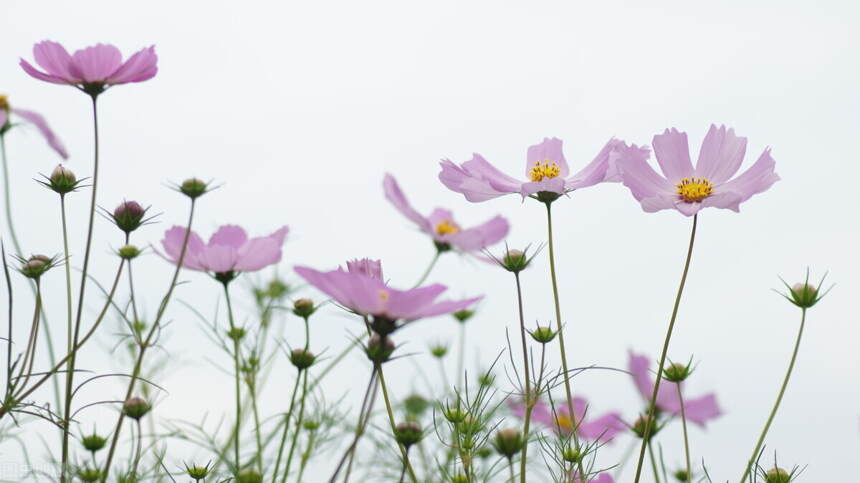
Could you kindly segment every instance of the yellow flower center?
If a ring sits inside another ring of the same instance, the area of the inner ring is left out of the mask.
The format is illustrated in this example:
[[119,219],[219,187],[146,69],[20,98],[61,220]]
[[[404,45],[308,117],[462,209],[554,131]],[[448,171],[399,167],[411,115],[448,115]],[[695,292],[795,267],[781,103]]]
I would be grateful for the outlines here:
[[390,294],[387,290],[381,289],[377,291],[380,299],[383,303],[387,302],[390,296]]
[[435,230],[438,235],[445,235],[452,234],[456,233],[460,231],[460,229],[450,221],[445,220],[436,224]]
[[546,178],[548,179],[557,177],[560,173],[560,169],[557,163],[547,160],[542,161],[535,161],[535,162],[529,173],[530,180],[534,182],[539,182]]
[[677,192],[684,201],[690,203],[695,202],[699,202],[711,195],[713,190],[713,186],[708,179],[704,178],[690,177],[692,178],[683,178],[680,182],[675,185],[678,189]]
[[567,431],[571,431],[573,427],[573,422],[570,417],[564,414],[558,414],[556,420],[557,418],[557,423],[559,427]]
[[9,110],[8,96],[4,95],[0,95],[0,109],[5,110]]

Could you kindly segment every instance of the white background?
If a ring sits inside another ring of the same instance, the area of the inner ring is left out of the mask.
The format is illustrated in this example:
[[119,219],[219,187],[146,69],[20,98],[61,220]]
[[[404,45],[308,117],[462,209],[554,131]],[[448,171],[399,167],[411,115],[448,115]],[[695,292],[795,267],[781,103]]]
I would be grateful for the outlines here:
[[[134,235],[140,244],[157,242],[165,228],[184,221],[185,200],[164,185],[193,175],[223,183],[223,188],[201,199],[197,229],[206,237],[221,223],[240,223],[254,234],[268,234],[283,223],[292,227],[280,273],[296,283],[290,269],[295,263],[330,269],[350,257],[380,257],[394,285],[410,286],[432,256],[432,245],[384,200],[380,184],[385,171],[394,173],[419,211],[449,206],[467,226],[501,212],[513,223],[509,243],[516,246],[545,241],[543,207],[514,196],[472,205],[437,182],[438,159],[466,160],[475,150],[514,176],[522,173],[526,147],[549,135],[565,139],[565,153],[575,170],[589,160],[611,135],[642,144],[668,126],[688,132],[694,157],[709,123],[725,123],[749,139],[747,162],[771,145],[781,182],[743,205],[741,214],[711,209],[701,212],[699,237],[670,357],[699,361],[687,394],[716,391],[726,414],[705,431],[692,430],[694,460],[705,460],[715,481],[737,480],[782,380],[799,320],[799,311],[769,289],[802,278],[808,265],[816,278],[828,270],[837,288],[811,312],[796,371],[767,444],[785,466],[807,465],[802,482],[847,481],[860,447],[856,295],[858,291],[857,154],[860,11],[853,2],[508,2],[174,2],[81,2],[5,0],[0,7],[0,87],[14,105],[44,112],[73,155],[68,165],[80,176],[91,175],[92,140],[87,98],[75,90],[30,79],[16,64],[38,40],[54,39],[73,49],[102,41],[116,44],[126,53],[156,43],[160,72],[151,82],[118,87],[102,96],[103,170],[99,204],[111,209],[125,197],[153,205],[160,222]],[[675,212],[645,214],[622,185],[602,185],[576,193],[555,205],[560,282],[572,363],[624,367],[628,348],[657,357],[682,264],[691,220]],[[229,376],[212,369],[211,360],[228,365],[186,310],[173,304],[169,336],[161,340],[173,367],[157,381],[168,390],[155,410],[161,417],[196,420],[208,412],[213,420],[232,408]],[[468,325],[470,369],[489,362],[505,344],[504,328],[515,328],[512,280],[493,268],[447,254],[430,279],[451,285],[451,296],[487,294],[478,318]],[[32,128],[7,135],[19,232],[28,252],[60,253],[58,209],[54,196],[30,180],[52,169],[57,160]],[[626,376],[594,371],[576,380],[576,392],[589,396],[595,412],[618,408],[631,420],[642,404]],[[550,321],[552,308],[545,256],[524,274],[528,320]],[[357,323],[329,308],[313,321],[313,349],[342,348]],[[369,367],[357,354],[325,384],[330,398],[351,390],[347,406],[356,408]],[[428,341],[456,340],[456,323],[443,318],[425,321],[399,334],[408,351],[425,352]],[[140,294],[152,316],[171,268],[151,253],[138,271]],[[177,296],[211,315],[220,296],[216,282],[188,272]],[[108,251],[122,244],[116,229],[100,218],[96,232],[94,274],[106,284],[115,264]],[[115,319],[82,358],[81,366],[100,372],[129,371],[128,365],[100,352],[114,346]],[[284,411],[293,371],[276,371],[262,411]],[[389,365],[396,398],[420,388],[413,363],[402,361]],[[88,194],[70,196],[73,252],[82,252]],[[63,330],[62,273],[48,274],[50,314],[59,335]],[[80,403],[121,397],[124,381],[105,379],[81,394]],[[48,448],[32,438],[31,452],[39,461],[57,448],[57,438],[46,425],[32,424],[20,432],[44,431]],[[115,414],[108,408],[82,413],[83,429],[107,431]],[[680,428],[674,424],[661,437],[671,466],[681,463]],[[24,332],[31,306],[20,283],[16,325]],[[19,461],[16,445],[1,446],[3,464]],[[291,316],[286,329],[290,341],[301,341],[300,324]],[[432,359],[422,354],[414,358],[438,382]],[[175,467],[192,454],[177,448],[167,460]],[[626,442],[606,451],[601,460],[609,464]],[[88,313],[93,315],[100,299],[91,296]]]

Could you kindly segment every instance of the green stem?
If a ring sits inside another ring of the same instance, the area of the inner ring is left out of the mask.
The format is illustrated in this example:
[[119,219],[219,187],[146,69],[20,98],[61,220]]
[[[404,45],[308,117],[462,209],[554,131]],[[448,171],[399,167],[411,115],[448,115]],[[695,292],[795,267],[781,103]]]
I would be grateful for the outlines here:
[[240,442],[241,410],[242,406],[241,397],[241,368],[240,339],[235,333],[235,325],[231,300],[229,289],[229,282],[224,282],[223,286],[227,303],[231,337],[233,341],[233,353],[235,377],[235,417],[236,419],[233,432],[234,446],[235,469],[237,476],[241,468],[240,451]]
[[414,284],[413,288],[416,288],[422,284],[429,276],[438,260],[443,252],[437,249],[437,250],[429,265],[424,272],[418,281]]
[[656,375],[656,379],[650,400],[648,406],[648,417],[641,444],[634,483],[638,483],[640,479],[643,465],[645,452],[646,448],[649,444],[649,440],[655,421],[656,401],[668,350],[681,299],[689,270],[695,239],[697,224],[697,215],[694,215],[686,259],[681,279],[675,300],[672,313],[666,334]]
[[[65,202],[65,195],[60,193],[60,200],[63,242],[64,252],[67,307],[67,354],[71,354],[74,345],[73,332],[73,311],[70,257],[68,239],[68,232]],[[62,444],[61,480],[65,480],[68,469],[70,412],[72,396],[72,381],[73,364],[70,359],[67,364],[64,409]]]
[[[521,451],[520,470],[520,479],[521,483],[526,483],[526,469],[530,424],[531,417],[535,402],[530,383],[530,370],[527,348],[526,333],[523,308],[522,292],[520,278],[518,272],[514,272],[516,282],[518,309],[523,357],[523,368],[525,384],[525,392],[524,396],[525,412],[523,430],[523,439],[524,443]],[[512,458],[508,458],[511,468],[511,474],[512,482],[514,477]]]
[[[553,232],[551,202],[545,202],[547,213],[548,252],[554,304],[562,366],[567,408],[573,425],[571,432],[575,450],[580,452],[580,445],[577,433],[578,424],[574,415],[573,398],[572,393],[564,339],[563,326],[561,315],[560,302],[555,264],[555,255],[553,237]],[[585,474],[582,462],[577,462],[579,474]]]
[[692,481],[692,472],[688,433],[684,401],[680,382],[676,382],[676,387],[680,405],[680,411],[682,423],[684,443],[686,468],[687,477],[686,481],[689,483]]
[[777,398],[751,456],[744,473],[741,479],[741,483],[744,483],[749,476],[753,466],[759,455],[770,427],[775,417],[784,395],[795,364],[799,350],[805,325],[806,312],[806,308],[802,308],[802,316],[798,333],[789,365]]
[[457,381],[455,385],[458,389],[462,387],[461,384],[464,384],[466,376],[464,372],[465,371],[464,362],[465,353],[466,335],[466,322],[460,322],[458,357],[458,366]]
[[290,422],[295,405],[296,397],[301,378],[301,373],[298,373],[291,396],[289,409],[284,418],[284,428],[281,439],[272,478],[272,483],[277,482],[277,476],[281,461],[288,433],[290,426]]
[[308,461],[315,442],[316,430],[310,430],[307,445],[305,450],[302,455],[300,465],[299,473],[297,478],[297,482],[301,482]]
[[655,483],[660,483],[659,471],[653,451],[653,446],[649,444],[648,449],[649,457],[653,471],[655,480],[654,479]]
[[371,375],[363,399],[360,409],[353,440],[345,452],[330,479],[330,483],[334,483],[345,461],[348,459],[347,469],[344,479],[345,482],[349,480],[349,476],[351,472],[354,454],[360,439],[364,433],[366,424],[369,419],[378,386],[375,369],[371,373]]
[[[375,363],[375,367],[382,390],[392,434],[396,438],[396,424],[394,419],[394,415],[383,373],[382,366],[380,363]],[[418,483],[418,481],[413,468],[409,460],[407,452],[404,446],[397,442],[404,464],[405,464],[410,477],[413,483]]]
[[[258,408],[255,381],[248,385],[251,398],[251,402],[255,428],[255,438],[257,449],[257,462],[258,470],[262,476],[263,472],[263,447],[261,437],[261,428]],[[250,376],[255,378],[257,376]]]
[[308,370],[304,368],[303,383],[303,391],[300,400],[299,413],[296,422],[292,440],[285,467],[285,469],[282,480],[282,483],[286,482],[286,478],[287,478],[296,446],[301,430],[304,414],[308,383]]

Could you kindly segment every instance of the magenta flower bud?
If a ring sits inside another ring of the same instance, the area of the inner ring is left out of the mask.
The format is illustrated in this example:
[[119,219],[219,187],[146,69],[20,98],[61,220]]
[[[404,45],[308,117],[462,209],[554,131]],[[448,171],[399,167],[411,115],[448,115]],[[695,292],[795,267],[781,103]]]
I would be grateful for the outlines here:
[[510,460],[523,449],[524,443],[522,432],[518,429],[514,428],[507,428],[496,431],[492,443],[495,450],[501,455]]
[[134,201],[124,201],[115,209],[112,216],[115,223],[120,229],[128,234],[140,227],[143,223],[146,210],[138,203]]
[[55,167],[50,176],[47,183],[42,183],[57,193],[63,195],[75,190],[79,184],[74,173],[72,171],[60,164]]
[[25,261],[21,259],[23,263],[20,272],[27,277],[32,279],[37,280],[47,271],[55,265],[55,259],[44,255],[34,255]]
[[396,425],[395,432],[396,440],[407,449],[411,446],[419,442],[424,436],[422,428],[418,423],[411,421],[405,421]]
[[151,405],[144,399],[137,397],[132,397],[125,401],[122,408],[122,413],[126,416],[136,420],[140,420],[144,416],[151,410]]

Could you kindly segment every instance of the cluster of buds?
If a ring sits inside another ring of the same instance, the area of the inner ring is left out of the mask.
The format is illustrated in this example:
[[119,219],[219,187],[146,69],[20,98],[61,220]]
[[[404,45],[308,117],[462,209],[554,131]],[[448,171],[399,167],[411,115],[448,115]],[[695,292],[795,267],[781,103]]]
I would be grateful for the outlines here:
[[493,438],[492,443],[493,448],[502,456],[510,460],[521,451],[524,445],[523,433],[519,429],[513,428],[503,429],[497,430]]

